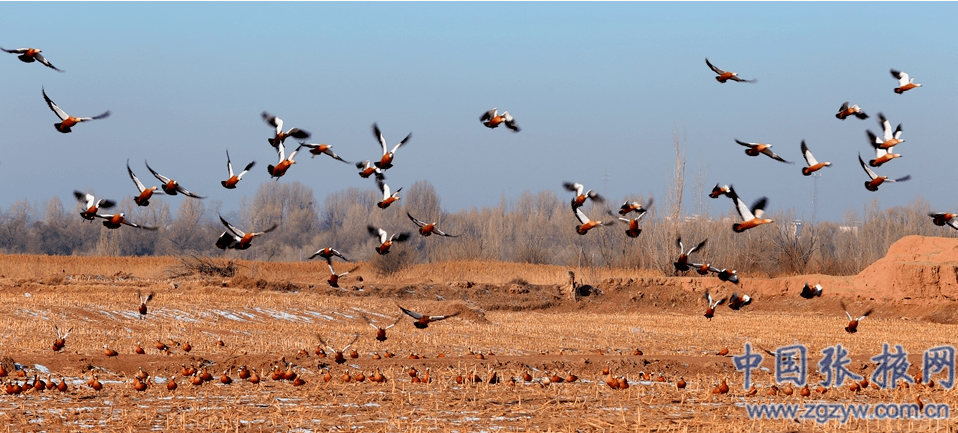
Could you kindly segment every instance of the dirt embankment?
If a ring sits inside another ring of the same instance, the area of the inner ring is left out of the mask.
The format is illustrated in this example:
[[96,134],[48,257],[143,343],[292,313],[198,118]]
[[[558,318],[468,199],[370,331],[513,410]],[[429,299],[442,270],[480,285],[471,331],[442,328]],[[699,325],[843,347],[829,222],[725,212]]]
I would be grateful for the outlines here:
[[[578,302],[572,302],[568,292],[568,281],[558,281],[553,285],[534,285],[515,282],[503,285],[484,284],[479,282],[460,282],[421,285],[405,288],[403,297],[464,299],[466,303],[487,310],[505,309],[520,310],[586,309],[597,311],[674,311],[680,313],[696,313],[703,304],[702,297],[707,290],[719,298],[733,293],[746,294],[756,299],[749,308],[764,311],[803,311],[827,314],[841,314],[840,302],[844,302],[854,311],[875,307],[875,316],[913,318],[942,323],[958,323],[958,309],[953,308],[958,296],[958,239],[915,236],[908,236],[891,245],[887,255],[855,276],[804,275],[771,279],[742,277],[739,285],[721,281],[711,276],[607,278],[590,287],[577,281],[577,286],[585,290]],[[818,283],[824,287],[823,297],[807,300],[798,296],[806,282],[813,286]]]

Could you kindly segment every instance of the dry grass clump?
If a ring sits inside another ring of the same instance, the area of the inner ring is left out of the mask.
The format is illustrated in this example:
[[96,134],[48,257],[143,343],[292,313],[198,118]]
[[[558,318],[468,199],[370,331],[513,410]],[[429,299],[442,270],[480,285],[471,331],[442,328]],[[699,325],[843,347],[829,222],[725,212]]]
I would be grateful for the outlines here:
[[170,269],[169,274],[169,278],[181,278],[194,275],[198,275],[204,277],[222,277],[226,278],[236,276],[237,266],[233,259],[225,262],[206,257],[202,257],[195,255],[189,256],[181,256],[176,258],[180,263],[179,265]]

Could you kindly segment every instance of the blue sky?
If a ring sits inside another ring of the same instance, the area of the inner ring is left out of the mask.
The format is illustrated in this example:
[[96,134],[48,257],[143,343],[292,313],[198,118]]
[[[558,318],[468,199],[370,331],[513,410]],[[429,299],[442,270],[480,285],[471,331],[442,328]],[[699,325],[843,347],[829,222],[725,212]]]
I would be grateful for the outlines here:
[[[0,208],[7,209],[19,198],[42,204],[55,194],[72,207],[74,188],[118,200],[136,191],[124,168],[127,158],[142,181],[155,184],[142,162],[231,211],[270,179],[265,167],[277,158],[266,141],[272,130],[259,117],[264,109],[313,134],[309,142],[329,144],[349,162],[377,158],[380,150],[369,129],[377,121],[391,146],[411,132],[414,138],[399,151],[386,179],[393,190],[426,179],[436,187],[446,211],[497,205],[503,197],[515,201],[523,191],[551,190],[564,198],[563,181],[580,182],[613,200],[652,193],[663,207],[674,169],[673,131],[677,128],[687,144],[686,213],[696,213],[695,184],[732,183],[747,202],[768,195],[770,212],[792,208],[797,217],[812,218],[813,183],[818,184],[818,218],[839,221],[848,209],[858,212],[875,197],[883,208],[908,204],[919,194],[941,211],[958,209],[952,183],[958,130],[958,34],[953,25],[958,9],[955,3],[754,3],[510,3],[355,3],[30,2],[2,4],[0,47],[38,47],[65,74],[0,53],[0,137]],[[878,131],[877,112],[903,125],[905,142],[895,149],[904,156],[876,170],[895,178],[911,173],[912,181],[882,186],[877,193],[867,192],[856,154],[871,155],[864,130]],[[360,179],[353,166],[303,153],[280,182],[298,181],[312,188],[320,204],[327,194],[351,187],[376,189],[371,179]],[[112,117],[79,125],[68,135],[51,127],[57,120],[41,98],[41,86],[66,113],[87,117],[112,109]],[[477,118],[492,106],[512,112],[523,131],[484,128]],[[804,139],[818,159],[833,162],[817,180],[802,176],[799,143]],[[257,165],[236,190],[224,190],[226,148],[237,167],[256,159]],[[746,156],[734,140],[773,143],[773,150],[796,165]],[[758,84],[716,83],[704,60],[758,80]],[[908,72],[924,87],[896,96],[890,67]],[[833,116],[845,100],[861,105],[872,118],[840,121]],[[713,216],[732,210],[730,200],[703,201]],[[175,211],[183,197],[163,197]]]

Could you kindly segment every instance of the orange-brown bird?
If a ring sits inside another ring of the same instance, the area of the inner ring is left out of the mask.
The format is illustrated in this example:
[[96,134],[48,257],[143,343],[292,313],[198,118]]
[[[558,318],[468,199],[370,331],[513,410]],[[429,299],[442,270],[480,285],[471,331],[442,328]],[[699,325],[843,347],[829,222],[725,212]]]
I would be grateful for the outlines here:
[[150,198],[155,194],[165,194],[159,187],[153,186],[147,189],[144,185],[132,171],[129,165],[129,159],[127,163],[128,172],[131,178],[134,182],[139,192],[138,195],[133,198],[134,202],[139,206],[148,206]]
[[139,316],[141,319],[145,317],[148,312],[148,304],[155,296],[155,292],[150,292],[144,299],[144,297],[141,291],[137,291],[137,296],[139,300],[140,304],[138,310]]
[[504,111],[502,114],[498,114],[497,108],[494,108],[481,115],[480,120],[483,124],[485,126],[491,129],[497,128],[500,124],[504,124],[508,128],[514,132],[519,132],[520,129],[512,115],[508,111]]
[[74,117],[69,115],[61,109],[46,95],[45,91],[42,87],[43,96],[49,107],[57,116],[62,121],[54,124],[55,128],[62,133],[67,133],[71,132],[73,126],[81,122],[106,118],[110,115],[110,111],[107,111],[97,116],[91,117]]
[[228,179],[224,181],[220,181],[223,187],[229,189],[235,189],[238,183],[247,172],[255,165],[255,161],[250,162],[240,173],[236,174],[234,172],[229,155],[228,150],[226,151],[227,157],[228,175],[229,175]]
[[458,312],[446,315],[425,315],[399,306],[402,312],[417,320],[412,324],[419,329],[426,329],[430,323],[446,319],[452,317],[456,316],[460,313]]
[[220,215],[221,222],[228,230],[223,233],[217,241],[216,246],[221,249],[226,249],[226,248],[242,250],[248,249],[251,245],[252,240],[256,237],[263,235],[272,231],[278,227],[276,223],[267,229],[261,232],[252,232],[248,233],[240,230],[228,222]]
[[737,73],[726,71],[716,67],[706,58],[705,60],[710,69],[718,75],[714,78],[721,83],[725,83],[729,80],[740,82],[751,83],[755,83],[758,81],[756,79],[748,80],[743,79],[739,77]]
[[842,105],[835,117],[841,120],[845,120],[849,116],[854,116],[860,119],[867,119],[869,116],[863,112],[861,108],[857,104],[853,105],[849,105],[849,101],[845,101]]
[[278,147],[278,145],[283,144],[286,138],[290,137],[301,140],[304,140],[310,137],[310,133],[306,131],[296,128],[292,128],[286,131],[283,130],[283,119],[264,111],[261,115],[264,121],[275,129],[274,137],[268,139],[269,144],[274,147]]
[[766,197],[762,197],[755,201],[751,208],[747,207],[744,201],[738,196],[733,187],[730,186],[729,195],[732,199],[735,205],[737,211],[743,221],[739,223],[734,223],[732,227],[734,232],[740,233],[757,226],[774,222],[770,219],[762,218],[765,212],[764,210],[768,200]]
[[403,242],[409,239],[410,235],[408,232],[395,233],[390,236],[385,230],[368,225],[367,230],[371,236],[379,238],[381,244],[374,248],[378,254],[383,255],[388,254],[391,247],[394,242]]
[[150,167],[145,160],[145,164],[150,172],[159,180],[162,182],[161,189],[168,195],[173,195],[182,194],[189,197],[200,199],[206,198],[187,190],[176,181],[157,172]]
[[398,315],[396,319],[393,323],[388,325],[384,327],[373,324],[369,318],[365,315],[361,315],[361,317],[364,321],[375,329],[377,333],[376,337],[375,337],[377,341],[383,342],[387,340],[386,331],[394,326],[402,319],[402,315]]
[[37,61],[44,65],[61,73],[65,71],[55,67],[41,54],[42,50],[34,48],[23,48],[8,50],[0,47],[2,51],[13,54],[18,54],[18,59],[25,63],[31,63]]
[[855,318],[848,312],[846,307],[843,301],[839,303],[841,307],[844,311],[849,320],[849,324],[844,328],[848,333],[856,333],[859,322],[872,313],[874,309],[868,309],[861,317]]
[[386,141],[376,123],[373,123],[373,133],[379,142],[383,153],[381,159],[373,164],[382,171],[384,171],[392,167],[395,154],[399,147],[400,147],[407,143],[411,138],[412,134],[408,134],[401,142],[397,144],[390,150],[387,146]]
[[704,297],[707,301],[708,305],[707,309],[705,312],[704,317],[710,320],[713,318],[716,307],[726,301],[726,298],[722,298],[714,301],[711,295],[707,290]]
[[80,213],[81,217],[92,222],[95,218],[99,209],[108,209],[114,207],[116,203],[112,200],[102,199],[97,200],[95,196],[74,190],[74,195],[78,201],[83,205],[83,209]]
[[891,69],[890,72],[893,77],[899,80],[899,85],[893,90],[897,94],[902,94],[906,91],[910,90],[917,87],[921,87],[921,84],[914,83],[914,78],[910,78],[908,74],[904,72],[893,69]]
[[808,176],[824,167],[831,166],[831,162],[818,162],[812,154],[808,148],[804,140],[802,140],[801,145],[801,150],[808,166],[802,168],[802,175]]

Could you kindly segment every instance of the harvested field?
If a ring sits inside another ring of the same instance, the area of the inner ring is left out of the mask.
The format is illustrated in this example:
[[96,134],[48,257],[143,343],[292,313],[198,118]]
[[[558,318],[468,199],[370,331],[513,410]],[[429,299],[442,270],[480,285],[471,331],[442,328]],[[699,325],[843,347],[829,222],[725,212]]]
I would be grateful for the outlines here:
[[[915,403],[956,405],[956,391],[927,386],[854,392],[846,385],[807,397],[768,393],[774,379],[770,355],[752,376],[758,391],[749,397],[731,356],[741,354],[747,341],[756,352],[799,343],[807,346],[811,388],[824,378],[816,368],[822,349],[839,344],[851,352],[850,372],[870,375],[884,343],[901,344],[910,356],[909,375],[916,375],[924,350],[958,341],[954,320],[958,239],[907,237],[891,248],[888,256],[854,277],[812,275],[773,279],[743,278],[739,287],[710,277],[671,277],[654,272],[472,262],[414,266],[388,278],[359,263],[335,290],[326,284],[327,271],[323,262],[273,263],[234,261],[234,276],[192,273],[198,258],[124,258],[0,256],[0,325],[5,331],[0,347],[7,383],[32,384],[35,378],[68,382],[68,391],[27,391],[0,399],[0,418],[11,431],[67,430],[72,431],[613,431],[955,431],[955,421],[918,419],[827,421],[749,419],[745,403]],[[398,318],[397,304],[427,314],[459,314],[419,330],[404,316],[381,343],[362,316],[383,327]],[[703,318],[705,290],[720,297],[743,292],[756,300],[738,312],[721,305],[712,321]],[[343,364],[317,355],[318,335],[337,350],[358,336]],[[838,303],[843,300],[853,315],[875,308],[853,335],[842,330],[848,322]],[[195,386],[182,372],[184,364],[210,373],[214,380]],[[824,296],[806,301],[797,295],[805,281],[824,285]],[[145,318],[139,318],[137,292],[157,293]],[[72,329],[61,352],[53,352],[54,327]],[[609,367],[613,376],[627,379],[628,389],[610,389],[602,370]],[[295,373],[304,383],[271,379],[274,367]],[[135,391],[132,380],[141,369],[150,375],[146,391]],[[258,385],[238,377],[241,366],[255,369],[262,379]],[[569,271],[575,271],[580,298],[573,301],[568,289]],[[104,387],[98,392],[85,385],[94,373]],[[713,394],[713,387],[727,377],[728,394]],[[209,259],[207,265],[230,267],[228,260]],[[680,377],[688,383],[683,391],[675,387]],[[175,391],[166,390],[170,379],[179,385]],[[106,357],[104,345],[120,354]],[[380,372],[385,383],[370,382]],[[232,384],[219,382],[225,371]],[[133,353],[138,343],[146,354]],[[157,350],[157,341],[170,349]]]

